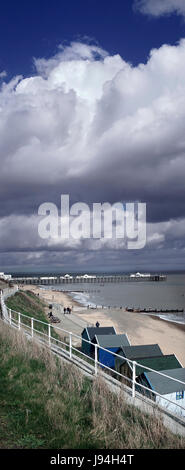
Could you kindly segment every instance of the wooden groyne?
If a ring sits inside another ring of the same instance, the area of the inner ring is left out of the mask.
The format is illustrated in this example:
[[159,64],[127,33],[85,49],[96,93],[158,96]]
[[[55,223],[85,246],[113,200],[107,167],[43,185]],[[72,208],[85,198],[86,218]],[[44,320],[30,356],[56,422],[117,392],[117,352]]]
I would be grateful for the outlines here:
[[184,312],[184,308],[168,309],[160,308],[162,309],[152,308],[134,308],[126,307],[126,311],[130,312],[141,313],[182,313]]

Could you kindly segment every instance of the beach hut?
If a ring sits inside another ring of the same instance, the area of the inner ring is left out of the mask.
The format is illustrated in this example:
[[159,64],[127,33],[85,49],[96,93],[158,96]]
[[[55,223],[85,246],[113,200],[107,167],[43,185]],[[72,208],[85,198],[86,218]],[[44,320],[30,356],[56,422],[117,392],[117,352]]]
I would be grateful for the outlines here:
[[[177,382],[167,377],[162,376],[154,372],[146,371],[140,377],[140,383],[151,389],[151,393],[145,390],[145,395],[153,399],[156,403],[169,411],[178,415],[185,418],[185,411],[177,405],[181,405],[185,409],[185,368],[180,367],[180,368],[161,370],[162,373],[174,379],[181,380],[184,384]],[[162,396],[156,396],[152,391],[160,394]],[[173,403],[171,403],[165,399],[169,400]]]
[[168,369],[182,368],[183,366],[174,354],[169,354],[171,355],[166,355],[151,357],[142,359],[138,359],[139,365],[136,366],[136,375],[138,378],[138,382],[140,375],[144,372],[148,370],[141,366],[142,365],[151,369],[158,371]]
[[113,353],[117,353],[121,346],[130,346],[130,342],[128,338],[127,334],[105,335],[98,335],[100,334],[94,336],[93,343],[98,345],[98,360],[101,364],[103,366],[107,366],[111,368],[115,368],[115,357],[116,357]]
[[92,355],[93,353],[94,347],[93,350],[91,344],[83,340],[86,340],[92,342],[92,341],[96,334],[103,335],[116,335],[116,331],[114,327],[112,326],[108,327],[85,327],[81,334],[82,340],[82,342],[81,349],[83,353],[88,355]]
[[[139,365],[136,366],[136,369],[137,383],[139,383],[147,386],[144,373],[150,372],[142,366],[144,366],[154,370],[154,371],[158,371],[182,368],[183,366],[174,354],[169,354],[171,355],[165,355],[147,358],[142,359],[138,359]],[[141,387],[137,386],[137,390],[141,393],[145,394],[145,390]]]
[[[115,359],[115,370],[121,374],[127,377],[131,378],[132,376],[132,372],[133,368],[132,366],[132,362],[127,361],[127,359],[141,363],[140,362],[140,360],[148,358],[164,356],[158,344],[150,344],[148,345],[126,346],[127,347],[123,346],[118,350],[117,354],[124,357],[122,358],[124,359],[118,358]],[[137,372],[136,370],[136,374],[137,376]]]

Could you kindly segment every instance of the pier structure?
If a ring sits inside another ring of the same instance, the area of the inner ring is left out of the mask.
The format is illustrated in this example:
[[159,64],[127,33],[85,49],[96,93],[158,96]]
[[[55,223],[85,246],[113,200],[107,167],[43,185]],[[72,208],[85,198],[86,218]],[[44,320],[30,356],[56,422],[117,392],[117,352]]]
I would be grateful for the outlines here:
[[106,283],[135,282],[150,281],[162,281],[166,280],[166,276],[160,274],[136,275],[86,275],[88,274],[82,275],[72,275],[66,274],[63,276],[32,276],[16,277],[12,277],[12,281],[19,284],[30,284],[41,285],[74,284],[79,284],[83,283],[104,285]]

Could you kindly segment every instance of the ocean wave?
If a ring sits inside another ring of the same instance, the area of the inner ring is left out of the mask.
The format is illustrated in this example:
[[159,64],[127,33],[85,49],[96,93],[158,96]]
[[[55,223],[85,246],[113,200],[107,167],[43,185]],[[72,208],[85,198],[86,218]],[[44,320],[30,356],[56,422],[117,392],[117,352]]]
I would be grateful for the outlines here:
[[89,306],[95,308],[96,306],[97,305],[90,301],[90,297],[89,293],[84,293],[73,291],[74,292],[70,292],[70,297],[71,295],[72,299],[76,301],[82,305],[86,307]]
[[160,319],[170,322],[179,324],[184,325],[185,325],[185,318],[181,317],[181,318],[176,317],[174,318],[173,316],[173,318],[169,315],[157,315]]
[[159,318],[165,321],[166,321],[179,324],[181,325],[185,325],[185,318],[184,316],[180,316],[178,317],[171,314],[167,315],[161,314],[157,314],[154,312],[147,313],[141,312],[142,315],[150,316],[151,315]]

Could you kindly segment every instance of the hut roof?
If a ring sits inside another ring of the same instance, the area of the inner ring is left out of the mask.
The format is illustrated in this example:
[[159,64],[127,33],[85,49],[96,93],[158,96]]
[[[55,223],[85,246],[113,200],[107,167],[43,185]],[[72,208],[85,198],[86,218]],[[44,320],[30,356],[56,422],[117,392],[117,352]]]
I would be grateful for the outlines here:
[[174,354],[170,354],[172,355],[166,355],[151,357],[146,358],[142,359],[138,359],[139,365],[136,366],[136,375],[138,376],[144,372],[150,372],[145,369],[141,367],[143,366],[141,365],[148,367],[157,371],[161,371],[166,369],[166,370],[178,368],[182,368],[181,364],[180,363]]
[[125,357],[132,360],[147,358],[148,357],[163,356],[163,354],[158,344],[150,344],[148,345],[126,346],[127,347],[123,346],[122,349],[124,358]]
[[116,331],[114,327],[113,326],[111,327],[86,327],[82,332],[82,337],[83,335],[83,334],[86,330],[89,340],[92,341],[95,335],[116,335]]
[[98,345],[103,347],[104,348],[112,348],[110,347],[118,348],[121,346],[129,346],[130,344],[130,343],[126,334],[118,334],[110,335],[96,334],[93,340],[94,343],[95,341]]
[[178,369],[165,370],[161,370],[162,373],[167,375],[172,378],[180,380],[184,382],[184,384],[177,382],[173,381],[169,378],[159,375],[154,372],[145,372],[144,374],[152,389],[162,395],[163,395],[183,390],[185,390],[185,368],[176,368]]

